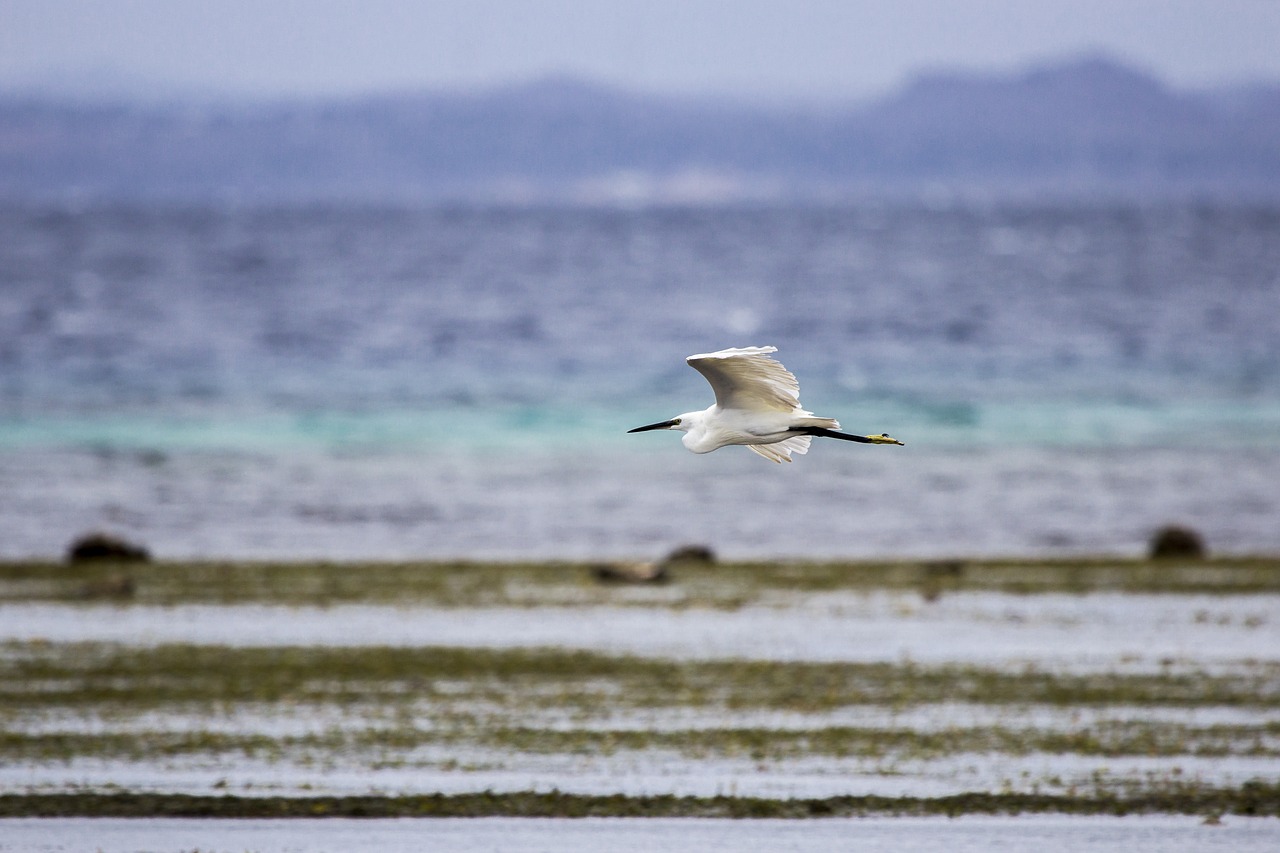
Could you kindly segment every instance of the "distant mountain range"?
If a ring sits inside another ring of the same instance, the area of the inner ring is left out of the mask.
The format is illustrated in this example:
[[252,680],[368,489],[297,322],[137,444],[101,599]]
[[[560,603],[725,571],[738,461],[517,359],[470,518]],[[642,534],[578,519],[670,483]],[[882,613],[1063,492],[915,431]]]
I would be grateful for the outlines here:
[[848,200],[867,196],[936,193],[1142,197],[1207,196],[1280,201],[1280,83],[1204,93],[1177,92],[1145,74],[1104,58],[1089,58],[1004,76],[929,74],[876,102],[848,108],[786,107],[632,93],[570,79],[554,79],[478,93],[425,93],[343,100],[237,104],[68,100],[51,97],[0,95],[0,200],[293,202],[327,200],[414,202],[638,204]]

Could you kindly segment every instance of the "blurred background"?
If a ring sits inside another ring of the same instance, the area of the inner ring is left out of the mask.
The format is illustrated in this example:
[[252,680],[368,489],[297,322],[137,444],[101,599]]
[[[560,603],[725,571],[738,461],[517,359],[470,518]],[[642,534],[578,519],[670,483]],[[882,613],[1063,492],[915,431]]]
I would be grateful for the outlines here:
[[[1062,7],[1011,2],[515,2],[0,2],[0,557],[58,556],[77,533],[101,528],[147,544],[158,557],[384,558],[649,556],[685,542],[707,543],[729,557],[1140,554],[1159,525],[1195,527],[1218,554],[1280,551],[1280,88],[1280,6],[1269,2],[1078,2]],[[710,404],[710,389],[682,360],[692,352],[770,344],[801,381],[805,406],[858,432],[891,432],[906,448],[820,445],[787,467],[735,448],[692,457],[671,434],[624,435],[626,429]]]

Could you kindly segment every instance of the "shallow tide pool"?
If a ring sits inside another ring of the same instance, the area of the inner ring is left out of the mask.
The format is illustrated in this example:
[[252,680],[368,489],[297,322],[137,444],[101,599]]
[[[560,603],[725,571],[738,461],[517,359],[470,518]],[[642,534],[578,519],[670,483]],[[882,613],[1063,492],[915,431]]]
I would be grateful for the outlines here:
[[112,853],[187,851],[197,849],[206,853],[341,851],[348,853],[397,853],[401,851],[504,851],[508,853],[564,853],[695,850],[705,853],[778,853],[782,851],[889,850],[899,853],[946,850],[955,853],[985,853],[990,850],[1039,851],[1117,850],[1127,853],[1163,853],[1170,850],[1271,852],[1280,844],[1280,819],[1226,817],[1220,825],[1205,825],[1200,818],[1160,816],[1097,817],[1028,815],[1011,817],[817,819],[804,821],[697,819],[540,819],[534,818],[309,820],[123,819],[0,819],[0,851],[18,853],[67,853],[90,850]]
[[960,592],[928,603],[915,593],[875,592],[797,595],[772,606],[751,605],[734,610],[663,607],[537,607],[454,608],[347,605],[312,607],[249,604],[235,605],[116,606],[32,603],[0,605],[0,641],[111,642],[145,646],[164,643],[241,646],[334,645],[388,646],[553,647],[670,658],[735,658],[818,661],[901,661],[1018,664],[1033,661],[1042,666],[1079,668],[1152,667],[1192,659],[1202,664],[1273,658],[1280,647],[1280,594],[1238,596],[1114,594],[1016,596],[986,592]]

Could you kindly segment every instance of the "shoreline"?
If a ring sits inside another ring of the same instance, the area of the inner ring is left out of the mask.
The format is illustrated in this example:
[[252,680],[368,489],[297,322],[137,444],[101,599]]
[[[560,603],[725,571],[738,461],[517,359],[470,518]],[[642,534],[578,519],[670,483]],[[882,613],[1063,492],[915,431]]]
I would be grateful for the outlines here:
[[[48,560],[0,560],[0,603],[97,601],[121,604],[216,604],[257,603],[327,606],[342,603],[386,603],[456,607],[614,605],[737,608],[782,594],[880,590],[914,592],[927,601],[959,592],[987,592],[1020,595],[1051,593],[1259,594],[1280,592],[1280,554],[1177,559],[1118,558],[887,560],[793,560],[725,562],[699,560],[653,563],[618,561],[481,561],[459,560],[387,561],[245,561],[233,560],[135,561],[93,560],[71,563]],[[608,577],[613,567],[665,566],[661,577]]]

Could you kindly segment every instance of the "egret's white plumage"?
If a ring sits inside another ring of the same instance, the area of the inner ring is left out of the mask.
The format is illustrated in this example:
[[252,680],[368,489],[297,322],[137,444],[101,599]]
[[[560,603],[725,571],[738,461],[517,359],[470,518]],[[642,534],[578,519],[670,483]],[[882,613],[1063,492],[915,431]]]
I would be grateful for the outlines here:
[[815,416],[800,406],[798,383],[795,376],[768,354],[778,351],[775,346],[735,348],[689,356],[686,361],[707,379],[715,393],[716,403],[702,411],[685,413],[670,420],[635,428],[629,433],[658,429],[676,429],[685,432],[681,442],[693,453],[706,453],[728,445],[743,445],[762,456],[776,462],[791,461],[792,454],[806,454],[813,436],[823,436],[865,443],[902,444],[886,435],[860,436],[837,432],[841,425],[834,419]]

